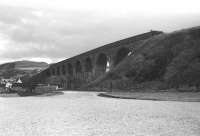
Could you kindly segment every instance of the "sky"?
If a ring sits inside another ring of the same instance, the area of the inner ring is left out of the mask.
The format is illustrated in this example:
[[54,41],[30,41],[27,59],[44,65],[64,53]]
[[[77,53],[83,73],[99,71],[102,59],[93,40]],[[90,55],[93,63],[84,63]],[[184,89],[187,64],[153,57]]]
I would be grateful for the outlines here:
[[84,52],[101,46],[115,41],[153,30],[168,32],[191,27],[200,26],[200,0],[0,0],[0,64],[6,62],[22,60],[41,61],[49,63],[54,63],[74,56]]

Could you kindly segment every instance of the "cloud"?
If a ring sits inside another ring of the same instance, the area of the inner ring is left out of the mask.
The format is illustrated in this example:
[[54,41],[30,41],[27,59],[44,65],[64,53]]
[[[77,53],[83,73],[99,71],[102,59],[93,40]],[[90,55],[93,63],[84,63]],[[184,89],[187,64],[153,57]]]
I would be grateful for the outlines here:
[[[4,51],[0,53],[1,58],[8,58],[12,59],[21,58],[44,57],[48,57],[53,59],[58,58],[68,57],[76,53],[82,43],[81,41],[85,41],[84,37],[87,37],[88,29],[83,25],[90,24],[92,19],[88,16],[81,14],[85,18],[83,19],[75,16],[75,17],[71,16],[71,12],[69,15],[64,15],[63,13],[57,12],[47,11],[49,10],[39,11],[34,9],[22,8],[2,7],[0,11],[0,17],[1,41],[8,41],[6,42],[1,42],[1,48],[4,48]],[[76,15],[80,13],[72,13]],[[83,49],[80,49],[79,52]]]
[[0,20],[1,38],[8,42],[0,45],[5,50],[0,53],[1,58],[17,59],[32,58],[40,56],[41,58],[44,57],[54,59],[66,58],[80,53],[96,47],[102,45],[97,41],[101,41],[105,42],[106,37],[111,37],[106,35],[113,34],[109,32],[112,31],[112,22],[110,25],[106,26],[104,21],[107,19],[103,18],[98,18],[95,14],[87,12],[73,11],[64,12],[49,10],[39,10],[28,8],[18,8],[9,6],[8,8],[4,6],[0,12]]
[[184,27],[190,27],[199,23],[200,19],[199,14],[186,15],[186,14],[173,16],[147,15],[135,13],[119,14],[113,14],[97,11],[91,12],[91,10],[62,10],[30,8],[17,6],[0,6],[0,50],[1,48],[0,57],[0,63],[6,61],[23,59],[36,60],[46,60],[54,62],[66,58],[71,57],[78,54],[114,41],[148,31],[151,29],[166,30],[168,31]]

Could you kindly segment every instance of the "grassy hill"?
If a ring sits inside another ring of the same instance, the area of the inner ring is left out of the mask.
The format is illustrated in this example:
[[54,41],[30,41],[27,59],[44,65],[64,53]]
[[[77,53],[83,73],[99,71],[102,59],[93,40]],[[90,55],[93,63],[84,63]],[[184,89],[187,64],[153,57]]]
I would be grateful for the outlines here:
[[127,57],[122,61],[112,70],[102,77],[89,84],[88,88],[101,87],[103,86],[108,87],[106,84],[112,81],[113,83],[113,88],[120,88],[116,85],[115,87],[115,81],[117,85],[117,83],[125,81],[129,82],[131,84],[128,84],[129,88],[133,88],[139,84],[143,86],[147,83],[147,88],[152,85],[155,86],[159,84],[163,87],[169,87],[192,86],[200,86],[200,27],[193,27],[195,28],[186,29],[169,33],[160,34],[153,37],[149,39],[143,41],[141,44],[137,45],[136,49],[132,55]]
[[15,61],[17,62],[13,62],[2,64],[0,66],[0,76],[6,78],[15,77],[13,76],[22,75],[33,74],[37,73],[37,71],[45,69],[48,67],[48,64],[44,62],[40,62],[26,61]]

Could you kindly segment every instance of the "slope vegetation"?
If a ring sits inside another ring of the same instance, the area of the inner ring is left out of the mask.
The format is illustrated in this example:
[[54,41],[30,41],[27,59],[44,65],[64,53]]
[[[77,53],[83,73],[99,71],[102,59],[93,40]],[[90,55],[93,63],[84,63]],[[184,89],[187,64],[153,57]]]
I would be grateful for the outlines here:
[[166,33],[155,36],[147,40],[143,41],[131,56],[128,56],[122,61],[113,69],[104,76],[91,83],[88,88],[100,87],[98,86],[108,87],[107,83],[112,81],[113,85],[111,86],[114,88],[118,88],[118,86],[115,86],[115,82],[129,82],[128,87],[130,89],[135,87],[136,85],[141,84],[149,83],[150,84],[155,82],[161,84],[161,88],[169,87],[192,86],[200,86],[200,27],[193,27],[195,28],[186,29],[170,33]]

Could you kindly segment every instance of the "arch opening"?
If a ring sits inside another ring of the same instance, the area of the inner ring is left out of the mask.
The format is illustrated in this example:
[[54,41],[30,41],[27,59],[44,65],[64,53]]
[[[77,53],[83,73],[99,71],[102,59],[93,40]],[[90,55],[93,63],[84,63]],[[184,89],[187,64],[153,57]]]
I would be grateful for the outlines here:
[[106,71],[108,63],[108,59],[106,55],[107,54],[102,53],[100,54],[99,54],[97,59],[96,62],[96,71],[102,72],[106,72],[107,70]]
[[66,73],[65,65],[62,65],[62,74],[65,75]]
[[75,69],[76,71],[76,73],[81,73],[82,71],[81,61],[80,63],[79,59],[76,63]]
[[71,63],[68,63],[68,67],[67,70],[68,68],[68,73],[69,75],[73,75],[73,67]]
[[48,69],[47,68],[46,74],[47,76],[51,76],[50,70]]
[[57,75],[60,75],[60,67],[58,65],[57,70]]
[[87,59],[86,57],[85,64],[85,72],[92,72],[93,67],[91,59],[88,57]]
[[56,69],[52,68],[52,75],[55,75],[55,70]]
[[122,47],[124,48],[121,48],[117,51],[114,62],[114,66],[115,66],[121,62],[124,58],[130,54],[130,50],[128,48]]

